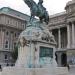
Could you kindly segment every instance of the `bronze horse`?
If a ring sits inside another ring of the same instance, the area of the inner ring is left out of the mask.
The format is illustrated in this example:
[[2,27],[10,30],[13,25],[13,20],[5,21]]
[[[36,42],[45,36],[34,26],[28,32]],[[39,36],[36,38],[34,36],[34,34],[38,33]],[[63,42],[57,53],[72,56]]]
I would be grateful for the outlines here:
[[37,4],[32,0],[25,0],[23,1],[27,4],[30,9],[31,13],[30,22],[33,22],[33,20],[35,16],[39,17],[40,21],[41,22],[45,22],[47,25],[49,21],[49,17],[48,13],[45,8],[44,8],[42,4],[43,2],[43,0],[39,0],[38,4]]

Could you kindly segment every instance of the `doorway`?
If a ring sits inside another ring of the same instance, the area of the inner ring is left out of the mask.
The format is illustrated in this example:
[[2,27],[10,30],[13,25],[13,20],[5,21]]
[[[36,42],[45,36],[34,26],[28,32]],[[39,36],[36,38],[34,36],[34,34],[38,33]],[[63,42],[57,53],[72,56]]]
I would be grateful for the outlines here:
[[67,57],[66,53],[63,53],[61,56],[61,65],[64,66],[62,67],[67,66]]

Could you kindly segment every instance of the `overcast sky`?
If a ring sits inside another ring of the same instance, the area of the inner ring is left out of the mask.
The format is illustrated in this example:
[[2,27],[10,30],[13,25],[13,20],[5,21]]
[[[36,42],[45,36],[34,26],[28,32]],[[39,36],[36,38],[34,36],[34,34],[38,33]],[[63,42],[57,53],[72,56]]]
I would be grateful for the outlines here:
[[[62,12],[63,10],[64,12],[64,7],[65,7],[67,2],[72,0],[42,0],[45,2],[43,4],[46,8],[49,13],[49,15],[51,15]],[[28,7],[23,1],[24,0],[0,0],[0,8],[3,7],[10,7],[11,8],[19,11],[29,15],[30,13],[30,11]],[[39,0],[33,0],[37,3]]]

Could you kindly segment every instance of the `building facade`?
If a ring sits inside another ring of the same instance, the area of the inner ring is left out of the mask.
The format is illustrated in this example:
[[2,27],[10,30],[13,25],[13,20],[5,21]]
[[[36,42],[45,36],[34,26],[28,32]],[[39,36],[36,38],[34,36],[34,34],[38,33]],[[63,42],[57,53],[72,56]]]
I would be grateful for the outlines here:
[[57,59],[56,57],[57,61],[57,64],[58,62],[59,66],[64,66],[68,64],[71,65],[75,65],[75,0],[71,0],[73,1],[69,1],[66,5],[65,10],[67,10],[61,13],[56,14],[51,16],[50,17],[49,28],[51,32],[52,30],[52,33],[55,37],[55,39],[57,43],[56,48],[57,48],[56,55]]
[[0,11],[0,66],[4,67],[3,66],[13,65],[13,60],[11,54],[11,53],[14,49],[17,43],[18,37],[21,31],[23,31],[25,29],[27,21],[29,20],[29,16],[14,10],[7,7],[3,7],[5,8],[1,8]]

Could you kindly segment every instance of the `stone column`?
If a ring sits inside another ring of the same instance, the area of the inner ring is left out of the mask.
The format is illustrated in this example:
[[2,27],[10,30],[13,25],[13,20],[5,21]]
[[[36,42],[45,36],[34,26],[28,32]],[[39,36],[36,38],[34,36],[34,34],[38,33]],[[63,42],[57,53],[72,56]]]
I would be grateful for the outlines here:
[[58,60],[58,66],[61,66],[61,53],[57,53],[57,58],[58,56],[57,62]]
[[74,23],[72,23],[72,46],[74,49],[75,43],[74,34],[75,36],[74,31]]
[[58,29],[58,41],[59,39],[58,43],[58,47],[60,50],[61,46],[61,36],[60,29]]
[[0,50],[2,46],[2,35],[1,34],[2,30],[0,28]]
[[70,48],[70,25],[67,25],[67,48]]
[[11,32],[10,35],[10,41],[9,39],[10,43],[9,41],[10,45],[9,46],[10,50],[14,49],[13,45],[14,45],[13,41],[14,43],[13,39],[14,35],[13,37],[13,32]]

